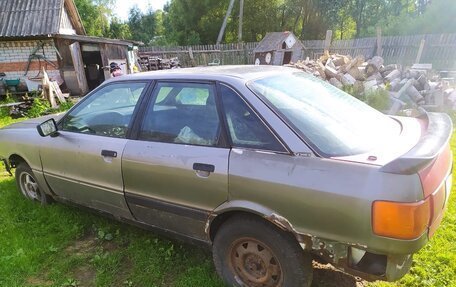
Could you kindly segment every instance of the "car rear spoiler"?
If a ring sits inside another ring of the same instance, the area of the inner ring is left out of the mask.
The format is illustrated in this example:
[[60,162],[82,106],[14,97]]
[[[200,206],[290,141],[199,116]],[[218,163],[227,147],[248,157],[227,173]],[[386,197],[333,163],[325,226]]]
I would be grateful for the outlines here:
[[388,173],[401,174],[409,175],[417,172],[432,162],[448,144],[452,133],[453,128],[451,119],[447,114],[439,113],[429,113],[425,112],[420,117],[424,122],[424,124],[428,126],[424,128],[424,133],[416,145],[409,151],[405,154],[383,166],[380,171]]

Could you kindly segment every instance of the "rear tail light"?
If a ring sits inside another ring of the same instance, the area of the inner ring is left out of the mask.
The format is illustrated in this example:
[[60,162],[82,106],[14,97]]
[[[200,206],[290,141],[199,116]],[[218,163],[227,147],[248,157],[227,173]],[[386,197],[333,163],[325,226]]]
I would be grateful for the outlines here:
[[427,230],[430,221],[431,211],[430,200],[429,199],[414,203],[407,203],[384,201],[376,201],[373,203],[372,214],[372,219],[373,231],[376,235],[399,239],[409,240],[418,238]]
[[448,187],[448,181],[451,185],[451,174],[449,180],[447,177],[452,165],[452,158],[450,146],[448,144],[437,157],[426,167],[420,171],[418,173],[422,186],[424,200],[418,202],[412,203],[385,201],[375,201],[372,206],[372,224],[373,232],[377,235],[391,238],[407,240],[417,239],[424,233],[429,230],[429,236],[432,236],[439,224],[442,217],[446,199],[452,187]]

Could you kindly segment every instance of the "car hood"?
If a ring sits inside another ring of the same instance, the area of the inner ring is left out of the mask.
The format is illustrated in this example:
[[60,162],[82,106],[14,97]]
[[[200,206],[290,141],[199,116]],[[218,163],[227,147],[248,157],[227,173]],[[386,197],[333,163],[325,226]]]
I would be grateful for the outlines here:
[[64,114],[65,113],[58,113],[60,114],[56,114],[48,115],[36,118],[30,119],[15,123],[9,125],[1,129],[19,129],[34,128],[39,124],[51,118],[55,118],[56,122],[62,118]]

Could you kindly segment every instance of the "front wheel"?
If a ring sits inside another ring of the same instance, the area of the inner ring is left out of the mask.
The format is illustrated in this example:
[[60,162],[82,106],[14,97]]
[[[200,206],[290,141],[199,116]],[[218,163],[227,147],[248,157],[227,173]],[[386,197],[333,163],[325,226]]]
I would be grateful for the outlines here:
[[303,251],[293,236],[277,228],[268,222],[256,217],[240,215],[231,218],[221,226],[214,239],[213,252],[214,263],[218,273],[229,286],[273,287],[310,286],[312,279],[312,265],[311,256]]
[[17,186],[21,193],[28,199],[33,201],[37,201],[44,205],[50,203],[52,200],[50,196],[41,191],[41,190],[31,168],[25,163],[22,162],[17,165],[15,173],[16,180]]

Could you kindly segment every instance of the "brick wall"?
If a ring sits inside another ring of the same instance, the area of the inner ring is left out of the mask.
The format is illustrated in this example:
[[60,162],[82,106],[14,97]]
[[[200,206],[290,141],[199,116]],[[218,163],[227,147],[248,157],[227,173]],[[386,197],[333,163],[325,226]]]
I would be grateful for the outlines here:
[[[15,79],[19,78],[25,85],[25,77],[35,77],[43,66],[51,78],[55,78],[60,76],[60,71],[43,61],[33,60],[31,63],[27,76],[24,76],[29,56],[33,50],[40,42],[36,40],[32,40],[28,41],[0,41],[0,72],[4,72],[6,75],[5,79]],[[53,40],[42,40],[45,44],[44,49],[44,54],[48,60],[53,62],[58,67],[57,55],[53,47]],[[35,54],[43,55],[43,50],[41,49]]]

